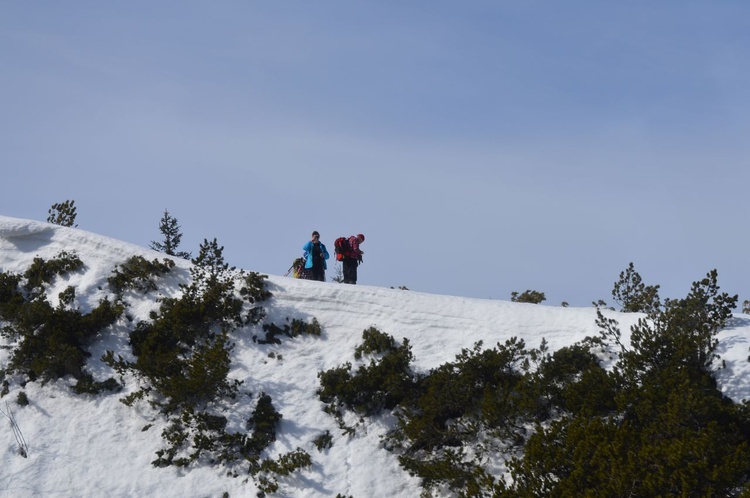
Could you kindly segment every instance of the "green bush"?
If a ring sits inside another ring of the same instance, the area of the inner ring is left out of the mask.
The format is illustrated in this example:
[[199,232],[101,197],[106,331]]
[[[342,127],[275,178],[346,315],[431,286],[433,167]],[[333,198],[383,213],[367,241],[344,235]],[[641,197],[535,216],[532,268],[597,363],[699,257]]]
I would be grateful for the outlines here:
[[157,451],[157,457],[151,464],[156,467],[176,466],[187,467],[202,458],[217,463],[230,463],[244,460],[248,465],[248,472],[254,479],[259,488],[265,493],[277,492],[279,488],[276,476],[287,476],[302,468],[309,467],[313,464],[309,454],[300,449],[279,456],[276,460],[260,458],[262,453],[276,438],[276,431],[282,416],[274,407],[270,396],[262,392],[255,408],[247,421],[246,429],[252,431],[250,435],[238,432],[230,433],[226,431],[227,421],[226,417],[185,407],[178,416],[173,417],[169,426],[163,431],[162,436],[168,446]]
[[74,200],[67,200],[61,203],[54,203],[48,211],[47,222],[68,227],[78,227],[75,223],[77,214]]
[[404,468],[421,479],[425,488],[446,486],[461,496],[478,496],[500,492],[504,485],[503,480],[494,478],[490,461],[500,451],[506,451],[523,443],[526,425],[534,418],[543,388],[534,385],[535,378],[530,372],[530,363],[540,352],[527,350],[523,341],[513,338],[486,351],[479,342],[470,350],[463,350],[455,360],[432,370],[420,380],[417,396],[402,403],[397,413],[398,424],[386,439],[399,454],[399,460]]
[[57,276],[61,276],[78,270],[83,267],[83,263],[75,253],[70,253],[62,251],[51,260],[46,261],[41,258],[35,257],[32,264],[26,271],[23,276],[25,280],[24,290],[31,299],[40,298],[44,294],[45,288],[45,284],[50,284]]
[[634,269],[632,261],[626,270],[620,273],[619,279],[614,285],[612,295],[615,302],[620,305],[623,312],[635,312],[652,313],[659,309],[661,305],[658,290],[660,286],[647,286],[642,282],[642,278]]
[[256,454],[258,454],[276,440],[276,429],[283,416],[273,406],[271,397],[265,393],[261,393],[256,407],[251,416],[247,421],[246,428],[253,431],[249,441],[248,440],[249,447],[253,449]]
[[[227,379],[230,368],[230,352],[234,346],[228,335],[238,327],[257,323],[265,314],[257,302],[271,296],[264,288],[266,276],[238,271],[223,261],[223,247],[218,247],[215,238],[213,242],[205,241],[191,271],[191,283],[181,285],[182,294],[180,298],[163,298],[158,312],[151,313],[151,321],[138,323],[129,338],[136,360],[128,363],[110,352],[103,359],[121,373],[129,371],[148,380],[141,394],[131,395],[125,401],[130,403],[148,394],[160,394],[151,401],[167,413],[186,407],[193,408],[217,399],[236,396],[240,382]],[[149,270],[160,271],[160,267],[149,266]]]
[[[630,347],[623,346],[617,323],[598,314],[603,340],[619,348],[619,359],[610,373],[586,366],[588,359],[578,363],[584,369],[570,403],[564,400],[556,404],[568,407],[568,412],[547,426],[539,426],[529,438],[523,455],[513,460],[510,467],[514,482],[510,489],[515,496],[733,496],[749,492],[750,470],[750,414],[746,405],[734,404],[720,392],[713,376],[717,332],[729,319],[738,297],[719,292],[716,271],[711,271],[704,280],[694,283],[686,299],[667,300],[661,307],[650,305],[648,319],[641,319],[632,329]],[[586,406],[581,410],[575,410],[573,405]]]
[[622,348],[620,365],[623,373],[634,381],[654,371],[687,369],[689,372],[701,374],[712,370],[712,364],[717,358],[715,351],[717,344],[716,335],[732,315],[732,311],[736,306],[738,297],[719,292],[716,270],[712,270],[703,280],[693,283],[689,295],[682,299],[666,300],[662,309],[653,311],[647,319],[642,319],[632,328],[630,348]]
[[281,455],[276,459],[267,459],[263,460],[259,468],[252,474],[256,477],[256,482],[260,490],[259,496],[265,496],[265,493],[277,493],[279,490],[279,486],[275,476],[288,476],[301,469],[312,467],[312,460],[309,454],[300,448],[298,448],[291,452]]
[[[144,399],[170,417],[170,424],[161,434],[166,446],[157,452],[153,466],[188,466],[200,461],[231,464],[238,461],[246,462],[250,473],[260,488],[269,492],[279,487],[274,475],[279,473],[283,475],[309,464],[309,456],[302,452],[293,452],[273,460],[263,460],[260,453],[275,440],[277,426],[282,417],[272,405],[270,396],[263,393],[247,423],[249,434],[244,432],[226,432],[227,419],[222,415],[212,414],[209,409],[237,396],[241,382],[228,378],[232,348],[231,334],[240,327],[258,324],[266,315],[261,303],[272,295],[265,287],[266,275],[235,270],[223,261],[223,249],[214,240],[201,245],[200,253],[193,261],[190,283],[180,285],[180,298],[161,298],[159,310],[151,313],[148,321],[137,323],[131,333],[130,342],[135,360],[127,361],[108,350],[102,360],[122,375],[131,373],[140,379],[142,388],[121,400],[129,406]],[[124,288],[133,282],[144,283],[153,282],[152,277],[166,268],[133,258],[137,270],[118,274],[114,288]],[[320,335],[320,324],[314,319],[311,324],[296,320],[283,329],[269,325],[268,330],[294,337],[303,333]]]
[[89,374],[85,373],[82,378],[78,380],[77,384],[72,387],[74,391],[80,394],[86,393],[89,394],[99,394],[105,391],[113,392],[120,391],[122,387],[114,378],[110,378],[104,381],[95,381],[93,377]]
[[733,496],[748,480],[748,419],[716,392],[670,372],[664,374],[658,386],[649,384],[637,387],[628,396],[618,397],[618,408],[605,412],[567,417],[555,421],[547,428],[539,427],[526,444],[524,456],[510,464],[514,481],[513,490],[522,496]]
[[537,420],[546,420],[555,413],[585,414],[605,412],[614,409],[614,397],[616,393],[616,382],[601,365],[598,358],[591,350],[590,345],[580,343],[559,349],[541,363],[538,373],[537,383],[540,387],[538,401],[544,403],[543,412],[537,412]]
[[354,358],[360,360],[363,354],[367,354],[371,355],[376,354],[381,354],[396,349],[396,344],[393,337],[381,332],[374,327],[370,327],[363,332],[363,343],[355,348]]
[[281,344],[281,340],[278,336],[285,336],[289,338],[294,338],[303,335],[312,335],[318,337],[323,333],[320,325],[316,318],[313,318],[312,322],[308,323],[298,319],[293,319],[291,324],[285,324],[281,327],[272,323],[263,325],[263,329],[266,333],[264,339],[259,339],[254,336],[254,341],[263,344]]
[[60,304],[53,308],[46,299],[46,287],[57,277],[79,269],[83,264],[75,254],[63,252],[48,262],[37,257],[22,277],[3,273],[0,277],[0,318],[8,322],[1,333],[17,343],[11,352],[8,371],[26,374],[32,380],[39,378],[46,381],[70,375],[80,380],[86,376],[84,368],[89,354],[85,348],[103,329],[113,324],[123,312],[122,307],[104,299],[87,315],[71,307],[75,299],[75,290],[71,286],[60,294]]
[[155,279],[169,273],[175,266],[174,261],[165,257],[161,262],[157,259],[150,261],[141,256],[133,256],[124,263],[115,268],[112,275],[107,279],[110,287],[114,293],[121,296],[124,291],[128,289],[132,289],[145,294],[145,293],[158,290]]
[[523,361],[526,351],[523,341],[511,340],[490,350],[482,350],[481,343],[477,343],[473,350],[463,350],[452,363],[447,363],[430,371],[419,383],[419,395],[402,406],[397,430],[398,438],[408,440],[408,454],[424,450],[430,451],[441,448],[461,446],[466,437],[474,437],[482,420],[488,427],[499,428],[511,423],[510,419],[520,409],[518,387],[523,377],[519,362]]
[[152,377],[153,387],[169,399],[162,405],[165,412],[170,412],[181,406],[187,406],[192,407],[216,399],[227,398],[234,398],[237,394],[240,382],[228,380],[228,374],[231,366],[230,353],[234,346],[230,343],[226,333],[221,333],[196,344],[189,355],[177,355],[172,357],[171,366],[172,375],[156,375]]
[[8,273],[0,273],[0,318],[11,321],[10,320],[19,315],[26,303],[27,299],[20,284],[22,277],[19,275]]
[[325,432],[314,438],[313,443],[320,453],[321,452],[326,449],[330,449],[333,445],[333,439],[330,431],[326,430]]
[[[328,410],[335,412],[335,405],[341,405],[360,414],[376,414],[382,409],[392,409],[409,395],[415,384],[415,377],[410,368],[410,364],[413,358],[408,340],[404,338],[402,346],[395,346],[395,342],[390,340],[394,347],[384,352],[378,360],[371,359],[369,365],[362,365],[352,374],[352,366],[349,362],[343,366],[319,373],[321,388],[317,393],[323,402],[330,405]],[[365,340],[373,334],[373,329],[369,329],[362,334]]]
[[[716,334],[729,320],[737,298],[719,292],[715,270],[693,285],[687,298],[660,303],[653,291],[645,291],[648,299],[640,301],[622,284],[619,297],[627,294],[631,310],[649,311],[632,329],[630,345],[624,346],[617,322],[596,311],[601,335],[549,353],[545,342],[539,349],[527,350],[522,340],[511,339],[485,351],[480,343],[458,355],[456,359],[419,376],[411,372],[405,359],[412,359],[387,335],[370,328],[354,351],[357,361],[370,354],[369,363],[356,368],[349,362],[320,374],[320,398],[343,429],[343,409],[368,417],[392,408],[397,424],[383,439],[386,448],[397,453],[400,465],[412,475],[420,477],[426,494],[449,491],[458,496],[731,496],[750,492],[750,404],[736,404],[722,395],[712,374],[717,363]],[[615,353],[615,368],[606,371],[599,362],[603,347]],[[496,471],[504,460],[513,480],[506,482]]]
[[11,321],[11,325],[4,331],[19,341],[11,356],[9,370],[27,374],[31,380],[39,378],[47,382],[70,374],[77,379],[83,378],[86,361],[90,355],[84,347],[104,328],[113,324],[122,312],[122,308],[105,299],[90,313],[84,316],[80,311],[53,308],[45,302],[33,302],[24,307],[25,314]]
[[480,432],[487,434],[513,433],[522,430],[518,427],[523,419],[519,414],[525,406],[534,404],[522,401],[526,395],[518,386],[523,384],[528,353],[522,341],[513,339],[495,349],[483,351],[479,342],[473,350],[463,350],[455,362],[442,365],[424,376],[415,375],[410,368],[412,357],[410,346],[406,338],[400,346],[389,336],[371,327],[363,333],[363,343],[355,348],[355,356],[371,355],[370,362],[354,370],[351,362],[319,374],[321,388],[318,393],[322,401],[327,404],[326,411],[338,419],[343,429],[341,409],[347,409],[366,416],[378,414],[383,410],[393,410],[398,420],[396,427],[384,440],[388,448],[399,453],[400,464],[413,475],[421,477],[426,488],[444,484],[455,490],[502,489],[503,484],[491,476],[491,472],[480,463],[486,453],[477,444]]
[[531,290],[527,290],[522,293],[515,291],[511,293],[511,302],[527,303],[538,304],[546,300],[545,294],[542,292]]

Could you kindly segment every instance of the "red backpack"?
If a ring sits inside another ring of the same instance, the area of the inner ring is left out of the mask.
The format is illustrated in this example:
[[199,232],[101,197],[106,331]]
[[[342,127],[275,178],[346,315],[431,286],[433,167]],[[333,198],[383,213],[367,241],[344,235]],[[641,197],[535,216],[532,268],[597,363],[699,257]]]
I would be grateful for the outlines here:
[[348,238],[344,237],[340,237],[335,240],[334,245],[334,250],[337,261],[342,261],[345,255],[350,249]]

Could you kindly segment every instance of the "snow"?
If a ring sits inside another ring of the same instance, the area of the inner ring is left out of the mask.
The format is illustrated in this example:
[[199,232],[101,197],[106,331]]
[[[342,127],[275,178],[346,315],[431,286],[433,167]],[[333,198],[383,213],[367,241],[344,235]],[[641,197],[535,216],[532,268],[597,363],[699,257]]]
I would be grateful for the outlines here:
[[[280,325],[291,319],[318,320],[324,332],[320,338],[305,336],[285,340],[279,345],[256,344],[251,336],[264,334],[259,328],[242,330],[234,336],[233,369],[229,377],[245,381],[241,389],[248,394],[225,408],[231,425],[249,414],[260,392],[267,392],[283,417],[269,457],[302,448],[313,458],[313,467],[280,481],[282,496],[420,496],[419,482],[400,468],[396,456],[383,449],[379,440],[391,422],[388,416],[362,422],[353,438],[342,434],[335,420],[325,413],[315,391],[319,388],[318,372],[353,360],[354,348],[361,343],[362,331],[372,326],[398,340],[408,337],[413,349],[415,370],[424,371],[455,359],[455,355],[481,341],[489,348],[514,336],[537,348],[544,338],[552,351],[597,333],[595,308],[567,308],[429,294],[370,286],[312,282],[269,274],[267,284],[274,297],[264,303],[269,321]],[[36,496],[54,497],[199,496],[256,496],[257,490],[252,479],[228,477],[223,467],[153,468],[156,451],[164,446],[160,434],[166,423],[163,416],[143,403],[129,407],[120,402],[123,393],[96,396],[75,394],[69,389],[70,378],[44,385],[11,383],[11,392],[1,399],[0,432],[0,495],[17,497]],[[63,251],[75,252],[85,264],[84,270],[60,279],[50,297],[71,284],[77,288],[78,306],[85,312],[106,295],[106,281],[114,267],[135,254],[151,259],[165,257],[161,253],[78,229],[0,216],[0,271],[23,272],[37,256],[48,260]],[[750,397],[750,365],[748,359],[750,316],[737,314],[720,336],[719,352],[726,366],[716,375],[723,391],[737,402]],[[126,320],[121,320],[93,348],[87,368],[99,381],[114,375],[99,359],[107,349],[130,358]],[[145,321],[160,292],[171,295],[189,275],[190,262],[176,259],[177,268],[156,294],[127,296],[132,316]],[[29,448],[24,459],[7,417],[12,412]],[[619,321],[625,339],[639,314],[607,313]],[[311,441],[327,430],[333,435],[333,446],[320,453]],[[14,402],[22,389],[31,403],[23,408]],[[8,351],[0,348],[0,369],[8,362]],[[131,392],[138,387],[130,380],[124,392]]]

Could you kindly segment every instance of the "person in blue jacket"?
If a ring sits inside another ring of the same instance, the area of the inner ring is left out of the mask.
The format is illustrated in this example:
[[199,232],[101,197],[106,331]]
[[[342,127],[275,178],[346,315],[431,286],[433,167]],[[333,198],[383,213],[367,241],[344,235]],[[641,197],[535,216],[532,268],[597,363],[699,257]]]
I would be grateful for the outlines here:
[[326,260],[329,259],[329,254],[324,244],[320,240],[320,236],[317,231],[313,231],[311,240],[303,245],[305,261],[305,268],[311,280],[325,281],[325,271],[327,268]]

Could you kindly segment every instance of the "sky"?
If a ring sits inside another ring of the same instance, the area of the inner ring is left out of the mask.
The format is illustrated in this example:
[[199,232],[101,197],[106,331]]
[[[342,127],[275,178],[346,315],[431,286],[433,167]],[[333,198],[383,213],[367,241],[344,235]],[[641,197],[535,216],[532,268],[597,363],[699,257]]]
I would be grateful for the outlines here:
[[360,282],[381,287],[399,287],[436,294],[503,300],[526,290],[544,291],[547,305],[589,306],[595,300],[611,301],[612,286],[631,261],[646,283],[661,286],[662,297],[683,298],[692,283],[717,268],[722,289],[750,300],[749,234],[743,223],[748,208],[750,107],[750,4],[744,1],[640,0],[619,4],[592,1],[471,1],[286,2],[228,1],[28,2],[0,0],[0,163],[3,173],[1,215],[44,221],[53,203],[75,200],[78,227],[142,246],[160,240],[159,223],[165,209],[182,225],[182,249],[197,254],[201,241],[216,238],[232,266],[283,276],[315,229],[330,248],[338,235],[366,234]]
[[[344,422],[357,428],[353,438],[343,435],[336,421],[324,412],[316,391],[320,387],[317,372],[337,368],[349,360],[355,369],[370,359],[354,360],[354,350],[362,341],[362,331],[373,326],[400,342],[408,338],[414,358],[412,368],[419,374],[450,361],[481,339],[487,349],[514,336],[524,340],[528,348],[537,348],[545,338],[550,352],[597,334],[594,307],[563,307],[441,295],[372,286],[316,282],[271,275],[266,284],[274,296],[264,304],[268,322],[282,325],[289,319],[318,320],[323,331],[320,337],[303,336],[283,340],[281,345],[255,344],[252,335],[264,336],[260,324],[233,332],[232,367],[228,378],[243,381],[239,398],[222,406],[230,431],[242,431],[251,405],[262,391],[270,395],[275,409],[282,414],[276,440],[264,456],[273,458],[301,447],[311,456],[314,466],[280,482],[280,497],[371,496],[415,497],[420,495],[419,482],[399,467],[396,455],[384,450],[380,438],[395,422],[389,415],[362,420],[348,413]],[[0,401],[0,495],[21,498],[36,496],[54,497],[207,496],[255,497],[255,485],[227,476],[227,469],[200,465],[181,470],[151,467],[156,451],[164,447],[160,434],[168,422],[144,401],[129,408],[118,400],[139,388],[138,382],[129,376],[121,380],[125,389],[117,394],[96,397],[72,394],[70,377],[42,385],[34,381],[21,386],[22,377],[8,376],[10,391]],[[48,261],[63,250],[77,253],[85,268],[54,281],[46,294],[52,306],[58,305],[58,293],[69,285],[76,287],[76,304],[85,314],[98,304],[108,288],[106,281],[114,267],[135,255],[158,257],[159,253],[98,234],[0,215],[0,272],[23,273],[37,256]],[[189,263],[181,259],[169,278],[159,282],[159,291],[145,295],[130,293],[125,296],[132,322],[124,318],[108,329],[88,348],[92,355],[86,367],[98,382],[117,375],[99,360],[107,350],[133,361],[127,337],[139,321],[147,321],[158,295],[170,295],[189,275]],[[746,361],[750,338],[750,315],[736,314],[719,334],[717,352],[725,363],[715,376],[722,392],[737,402],[750,399],[750,362]],[[603,311],[620,323],[624,343],[628,345],[630,325],[643,315]],[[327,430],[332,434],[332,447],[319,453],[312,441]],[[14,402],[22,390],[31,402],[22,408]],[[21,435],[20,444],[10,427],[8,417],[13,417]],[[7,363],[9,350],[0,347],[0,368]],[[27,458],[18,453],[25,442]],[[7,346],[7,338],[0,336],[0,346]]]

